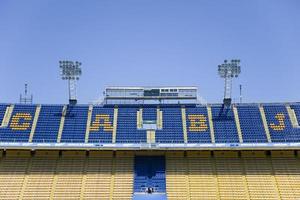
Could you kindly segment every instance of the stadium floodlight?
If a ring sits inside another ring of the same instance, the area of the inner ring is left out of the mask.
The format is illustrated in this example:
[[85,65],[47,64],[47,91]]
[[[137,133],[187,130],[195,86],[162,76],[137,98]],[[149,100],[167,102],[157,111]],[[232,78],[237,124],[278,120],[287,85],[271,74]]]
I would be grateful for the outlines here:
[[77,103],[76,94],[76,81],[79,80],[80,75],[81,77],[82,72],[81,67],[80,69],[81,64],[80,62],[66,61],[59,61],[59,65],[61,70],[61,74],[62,80],[68,80],[69,98],[69,103],[71,104],[75,104]]
[[224,60],[224,63],[220,65],[218,65],[218,73],[222,79],[223,77],[225,81],[224,92],[224,104],[227,106],[231,104],[232,85],[232,79],[238,77],[238,76],[241,72],[240,60],[235,59],[230,62],[229,62],[226,60]]

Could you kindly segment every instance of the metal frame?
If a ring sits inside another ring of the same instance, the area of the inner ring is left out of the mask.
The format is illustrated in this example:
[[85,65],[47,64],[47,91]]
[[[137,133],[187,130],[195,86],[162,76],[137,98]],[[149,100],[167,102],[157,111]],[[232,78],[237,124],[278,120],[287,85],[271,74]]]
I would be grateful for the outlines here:
[[187,144],[181,144],[157,143],[153,144],[145,143],[136,144],[132,143],[125,144],[115,143],[117,144],[110,143],[100,144],[78,143],[33,143],[11,142],[0,142],[0,149],[6,150],[7,149],[13,149],[46,150],[50,149],[55,150],[108,150],[288,150],[300,150],[300,143],[228,143],[206,144],[193,143]]
[[76,105],[77,100],[76,89],[76,81],[78,80],[82,73],[82,71],[80,67],[81,65],[81,63],[77,61],[76,62],[70,61],[59,61],[59,65],[61,70],[61,74],[62,80],[68,80],[69,99],[70,103],[74,102]]
[[223,77],[224,79],[224,100],[227,99],[231,99],[232,93],[232,79],[238,77],[239,74],[241,73],[240,60],[234,59],[236,60],[231,60],[229,64],[227,60],[224,60],[224,63],[220,65],[218,65],[218,73],[222,79]]

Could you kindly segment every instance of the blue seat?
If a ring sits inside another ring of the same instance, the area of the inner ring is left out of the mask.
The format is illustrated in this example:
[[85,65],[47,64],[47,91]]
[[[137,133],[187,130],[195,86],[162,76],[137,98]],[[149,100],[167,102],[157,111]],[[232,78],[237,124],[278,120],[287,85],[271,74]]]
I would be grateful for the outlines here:
[[[283,104],[265,104],[263,105],[265,112],[266,118],[269,128],[271,140],[273,142],[300,142],[300,129],[298,128],[293,128],[285,105]],[[282,119],[282,122],[280,122],[280,119]]]
[[85,137],[87,120],[88,110],[88,106],[78,105],[74,106],[68,106],[67,109],[61,140],[61,142],[82,143],[86,142],[85,141]]
[[236,125],[232,108],[224,108],[223,112],[221,104],[216,106],[212,106],[212,114],[214,129],[215,139],[216,143],[238,143],[239,141]]
[[162,130],[156,130],[156,142],[161,143],[184,143],[183,129],[182,122],[181,109],[178,105],[178,107],[163,107],[159,109],[162,111],[162,115],[163,125]]
[[300,124],[300,104],[298,103],[294,103],[296,104],[293,104],[290,106],[294,111],[297,118],[298,124]]
[[[209,126],[208,115],[206,106],[202,106],[200,107],[187,107],[186,109],[186,113],[187,131],[188,143],[211,143],[210,127]],[[204,116],[206,120],[205,124],[207,128],[200,129],[202,130],[200,131],[194,130],[191,125],[191,121],[190,116],[194,116],[192,115]]]
[[[100,126],[96,131],[90,129],[89,136],[89,143],[112,143],[112,136],[113,132],[111,128],[107,130],[102,126]],[[105,116],[103,115],[108,116],[109,120],[108,124],[107,125],[108,127],[112,127],[113,125],[114,112],[114,108],[110,107],[104,107],[96,106],[94,107],[93,108],[91,122],[91,126],[92,126],[96,119],[96,116],[100,115]],[[103,120],[102,118],[100,122],[102,124],[106,123]]]
[[0,129],[0,141],[5,142],[28,142],[31,130],[32,124],[35,114],[36,106],[34,105],[21,105],[18,104],[14,106],[14,109],[11,116],[10,121],[8,126]]
[[155,193],[165,193],[166,191],[165,163],[165,159],[164,156],[137,156],[136,158],[135,156],[134,175],[134,192],[145,192],[147,188],[153,188]]
[[7,106],[10,106],[6,104],[0,104],[0,126],[2,122],[6,111]]
[[157,111],[156,109],[158,108],[154,107],[144,107],[143,110],[143,120],[147,120],[156,121],[157,119]]
[[118,109],[118,118],[117,129],[116,142],[119,143],[145,143],[147,142],[146,135],[146,131],[144,130],[138,130],[137,127],[137,111],[140,109],[137,107],[122,107]]
[[244,143],[264,143],[268,142],[267,138],[263,124],[258,105],[249,105],[245,104],[247,105],[238,105],[237,108],[239,116],[240,126]]
[[61,119],[62,115],[63,106],[61,105],[42,105],[41,108],[35,131],[33,138],[33,142],[37,142],[56,143]]

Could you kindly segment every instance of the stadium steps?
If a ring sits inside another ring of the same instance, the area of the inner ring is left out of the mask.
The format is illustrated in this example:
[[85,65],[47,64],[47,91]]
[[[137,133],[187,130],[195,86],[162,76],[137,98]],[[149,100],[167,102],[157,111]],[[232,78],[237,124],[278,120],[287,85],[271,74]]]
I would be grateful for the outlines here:
[[[32,165],[32,160],[33,160],[30,156],[30,160],[29,158],[28,163],[26,167],[24,180],[23,181],[22,187],[20,192],[20,196],[19,199],[24,199],[24,195],[26,187],[27,187],[28,181],[29,178]],[[34,191],[31,192],[34,193]]]
[[137,112],[137,129],[142,129],[143,123],[143,110],[141,107]]
[[112,178],[113,158],[113,152],[90,151],[89,153],[89,157],[86,164],[85,171],[85,177],[83,194],[81,195],[81,199],[87,199],[91,200],[96,199],[109,199],[110,197],[110,190]]
[[277,184],[281,197],[281,199],[298,199],[300,196],[300,170],[299,165],[300,163],[298,158],[296,158],[293,151],[273,151],[271,152],[272,158],[272,163],[274,174],[276,178]]
[[[133,185],[133,152],[117,151],[115,158],[112,151],[90,151],[88,158],[85,151],[63,151],[61,158],[58,151],[36,151],[32,156],[30,151],[14,150],[7,150],[4,157],[0,151],[0,199],[100,199],[106,200],[113,199],[132,199]],[[241,159],[235,151],[213,151],[215,157],[211,157],[211,151],[188,151],[185,158],[183,151],[179,152],[166,152],[167,195],[169,199],[183,200],[188,199],[255,199],[259,200],[284,199],[298,199],[300,195],[300,164],[299,155],[295,157],[294,151],[271,151],[271,156],[266,156],[266,151],[241,151]],[[144,152],[144,155],[161,155],[161,152]],[[144,195],[145,199],[156,196]],[[165,198],[161,195],[159,199]],[[143,151],[138,153],[142,155]]]
[[280,199],[280,194],[279,194],[275,178],[273,174],[273,172],[271,164],[270,159],[261,155],[257,156],[259,157],[252,156],[254,157],[249,157],[245,156],[242,160],[243,160],[244,167],[244,171],[247,183],[250,199],[266,199],[271,200]]
[[113,181],[114,181],[113,185],[114,185],[112,193],[112,200],[127,200],[132,199],[133,189],[133,164],[134,166],[133,152],[129,152],[123,151],[125,152],[116,152],[116,156],[114,166],[114,176]]
[[249,196],[248,193],[248,189],[244,181],[245,181],[243,177],[243,169],[241,161],[239,157],[238,156],[238,152],[234,151],[216,151],[215,153],[214,151],[215,158],[214,158],[216,174],[217,176],[218,182],[219,198],[222,199],[245,199],[245,197]]
[[89,105],[88,111],[87,122],[86,126],[85,139],[85,143],[88,143],[89,139],[89,135],[90,131],[91,121],[93,109],[93,105]]
[[166,189],[168,200],[186,200],[190,199],[189,185],[188,180],[188,170],[187,168],[188,166],[183,154],[183,152],[167,152],[166,155]]
[[272,142],[271,139],[269,128],[265,113],[264,109],[262,105],[260,105],[259,108],[260,112],[264,127],[268,142],[270,143]]
[[7,107],[5,113],[4,117],[3,118],[1,125],[1,127],[7,127],[8,125],[13,112],[14,106],[15,105],[11,105]]
[[64,105],[62,110],[62,114],[59,128],[57,139],[57,143],[60,143],[62,135],[64,125],[66,113],[67,111],[67,105]]
[[291,123],[293,128],[299,128],[299,125],[297,117],[294,110],[289,106],[291,105],[286,105],[286,107]]
[[0,172],[0,199],[12,200],[19,199],[20,199],[23,185],[26,176],[26,172],[29,160],[30,160],[30,152],[28,151],[21,151],[9,150],[6,152],[6,156],[1,159]]
[[117,126],[118,120],[118,107],[115,107],[114,109],[114,113],[113,124],[112,143],[116,143]]
[[37,104],[35,113],[34,118],[32,124],[31,131],[30,133],[28,142],[32,143],[30,142],[32,142],[35,131],[37,124],[37,123],[41,109],[41,105],[38,105]]
[[81,193],[81,189],[86,157],[85,156],[86,151],[63,151],[62,153],[62,157],[59,161],[56,170],[57,177],[55,186],[53,194],[53,199],[62,199],[60,200],[69,199],[80,199]]
[[51,197],[51,191],[53,184],[54,177],[55,175],[56,163],[59,156],[59,152],[57,151],[37,151],[34,157],[32,157],[28,167],[27,174],[26,173],[27,180],[25,188],[23,183],[23,198],[21,199],[50,199]]
[[232,106],[233,108],[234,117],[237,129],[239,139],[239,143],[243,143],[243,138],[240,124],[238,111],[236,106],[234,105]]
[[188,170],[189,188],[190,194],[190,199],[212,199],[210,200],[218,199],[218,193],[219,195],[218,187],[215,187],[218,185],[216,176],[214,163],[212,159],[209,151],[204,151],[202,152],[188,152],[187,154]]
[[182,121],[183,131],[184,139],[184,143],[188,143],[187,127],[186,118],[186,111],[185,107],[182,107],[181,109]]
[[213,120],[211,106],[209,105],[207,105],[207,110],[209,122],[210,129],[211,141],[213,143],[215,143],[215,138],[214,129],[213,122],[212,118]]

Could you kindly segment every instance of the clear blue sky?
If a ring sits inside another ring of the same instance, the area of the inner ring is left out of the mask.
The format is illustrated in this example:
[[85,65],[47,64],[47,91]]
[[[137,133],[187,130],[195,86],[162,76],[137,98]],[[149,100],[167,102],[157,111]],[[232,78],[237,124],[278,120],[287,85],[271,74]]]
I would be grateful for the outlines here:
[[78,60],[82,62],[83,74],[78,84],[78,103],[87,103],[100,97],[105,86],[186,86],[199,86],[200,95],[210,102],[221,102],[223,95],[223,81],[217,76],[217,65],[222,63],[224,59],[241,58],[242,75],[234,81],[234,98],[238,98],[238,85],[243,84],[245,102],[267,102],[300,101],[300,1],[296,0],[188,0],[86,0],[0,0],[0,102],[18,102],[19,94],[23,92],[24,82],[28,83],[33,94],[35,103],[67,103],[67,84],[60,79],[58,61],[62,59]]

